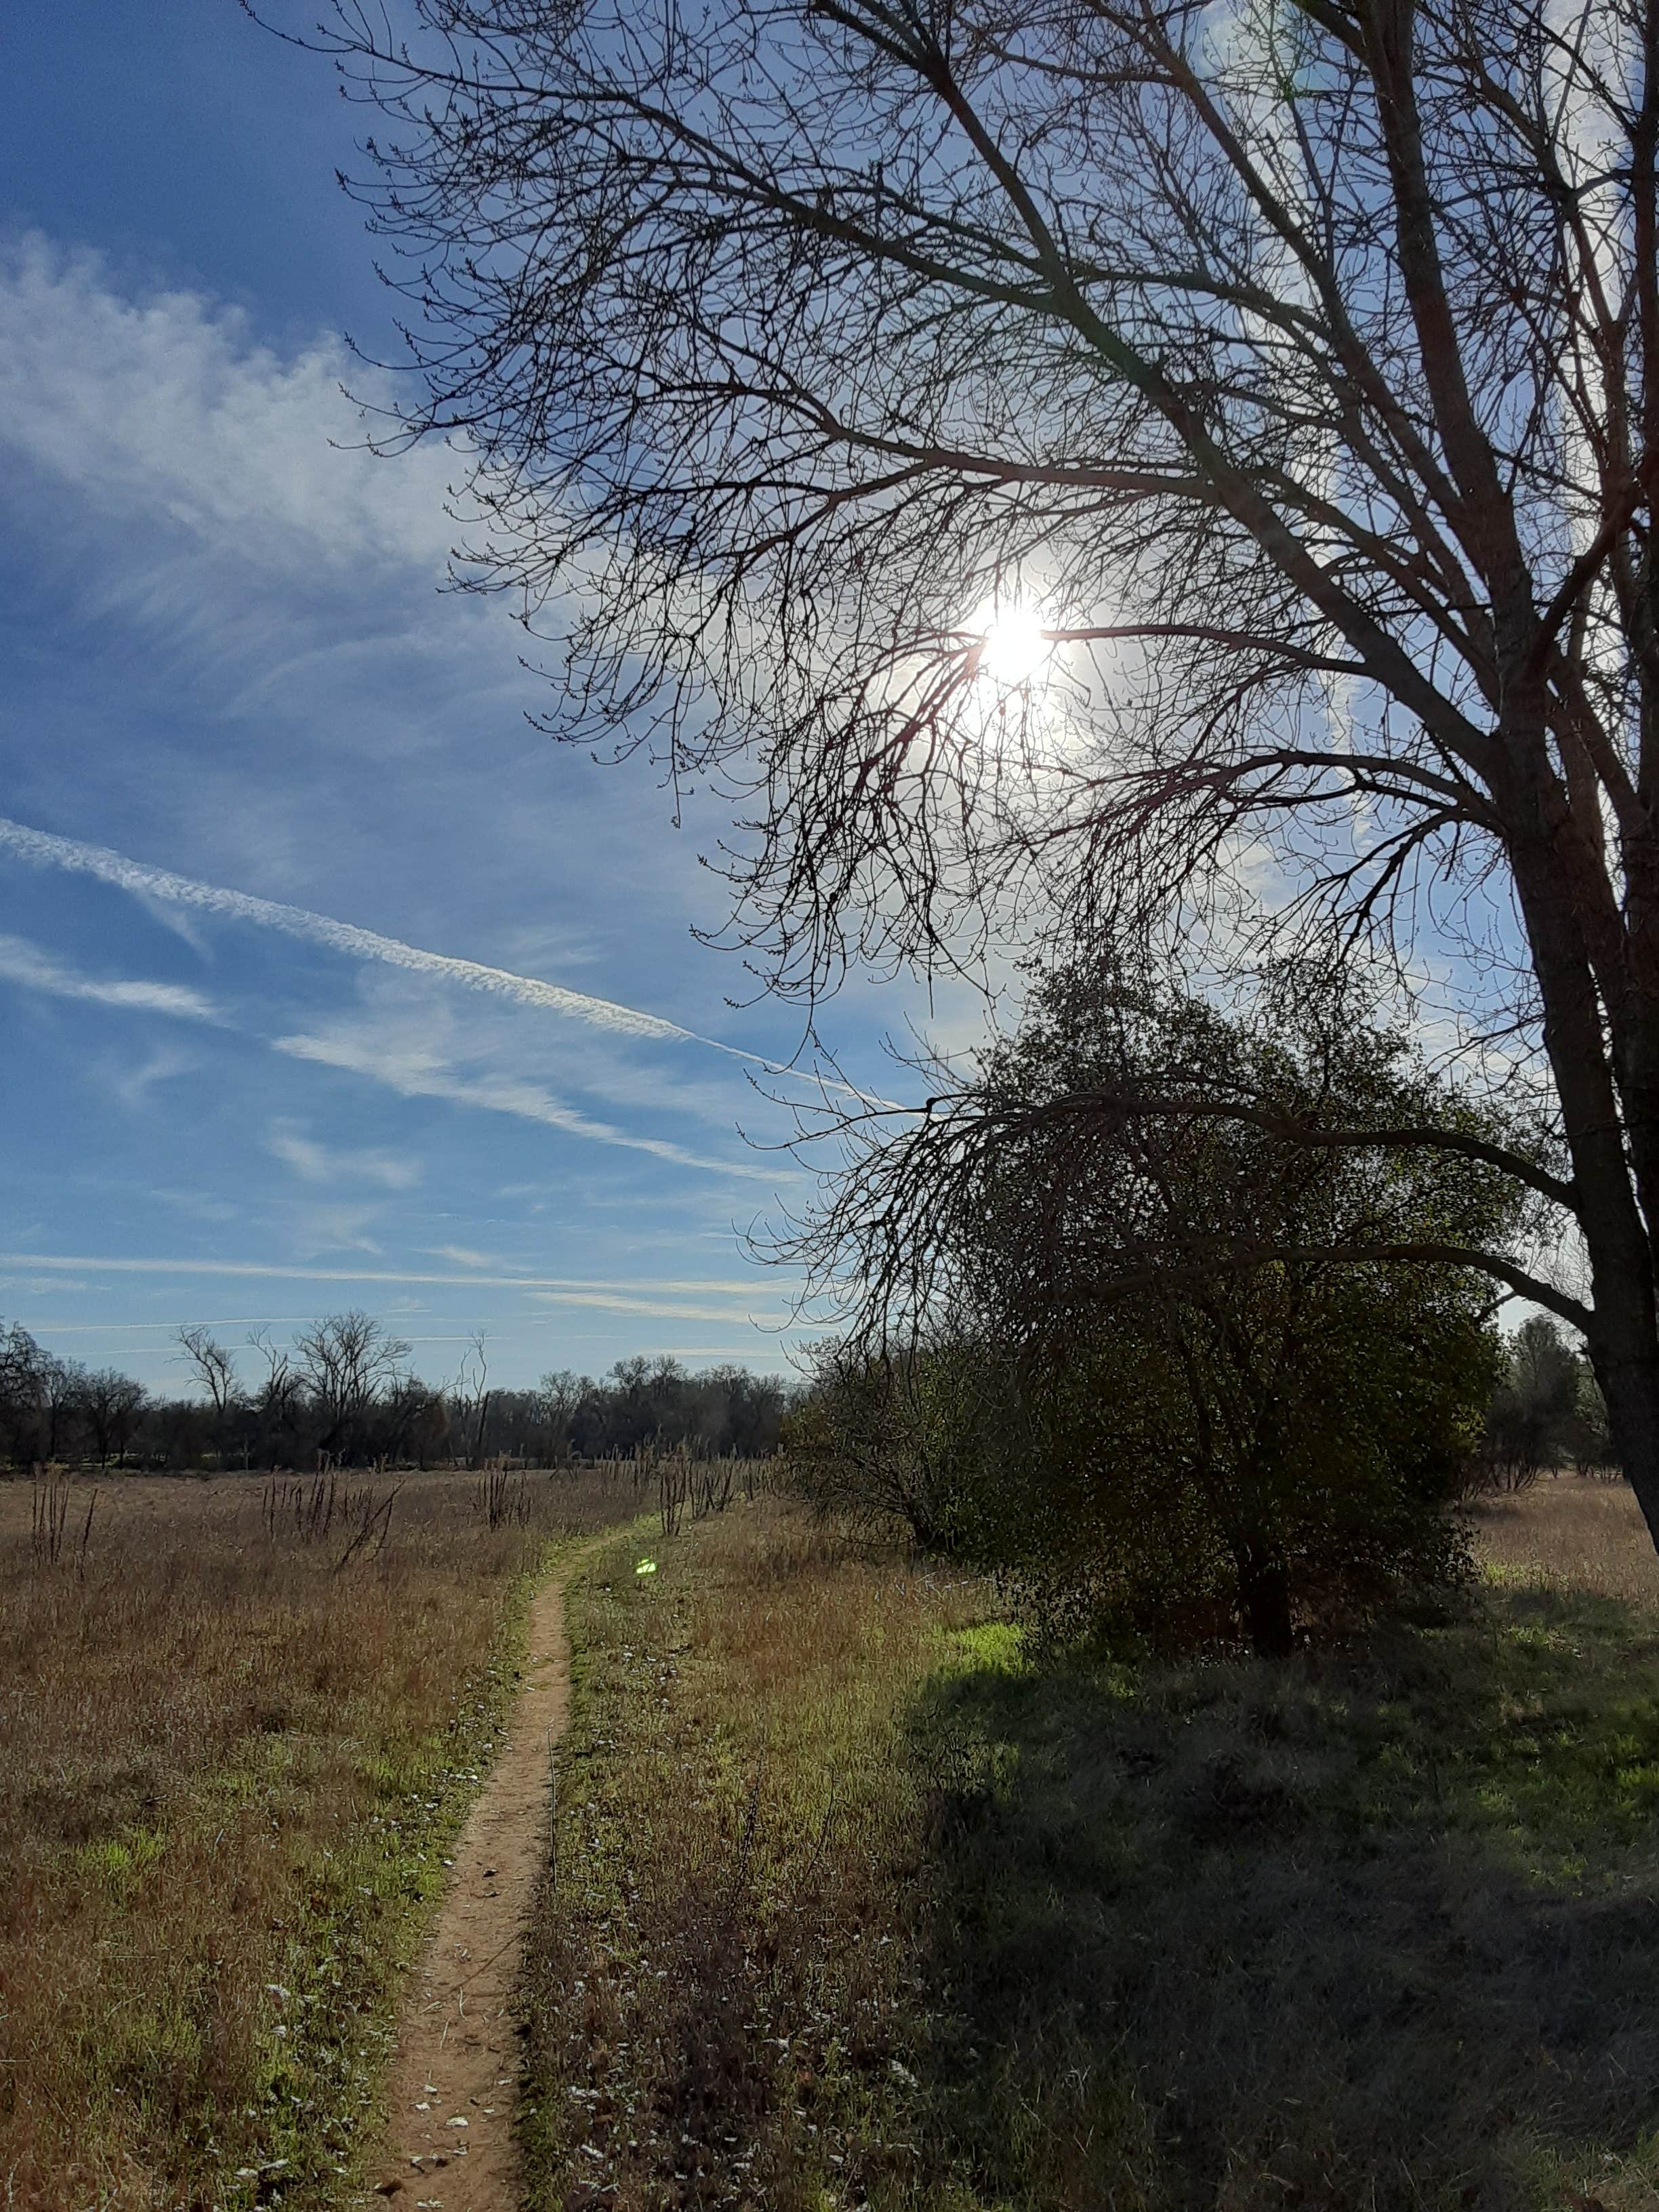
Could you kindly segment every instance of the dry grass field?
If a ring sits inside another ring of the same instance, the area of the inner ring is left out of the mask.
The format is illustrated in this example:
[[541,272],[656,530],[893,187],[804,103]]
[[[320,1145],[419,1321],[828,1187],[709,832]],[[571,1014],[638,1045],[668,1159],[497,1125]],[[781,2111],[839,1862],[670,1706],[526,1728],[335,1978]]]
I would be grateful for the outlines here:
[[1624,1489],[1562,1476],[1477,1516],[1487,1583],[1473,1603],[1289,1665],[1030,1663],[986,1583],[844,1539],[768,1497],[647,1536],[631,1478],[534,1478],[489,1500],[471,1477],[445,1474],[381,1480],[324,1495],[245,1479],[76,1482],[52,1509],[27,1481],[0,1486],[0,2192],[9,2207],[337,2207],[362,2201],[358,2154],[377,2096],[396,1982],[510,1695],[522,1598],[559,1540],[629,1520],[585,1554],[572,1598],[578,1713],[562,1760],[555,1861],[539,1899],[526,1978],[533,2024],[521,2113],[532,2212],[1160,2212],[1424,2208],[1627,2212],[1659,2203],[1659,1565]]
[[1488,1501],[1476,1514],[1477,1547],[1482,1559],[1501,1580],[1510,1583],[1547,1583],[1616,1598],[1642,1607],[1659,1607],[1659,1554],[1654,1548],[1633,1494],[1623,1482],[1609,1482],[1565,1474],[1545,1476],[1519,1496]]
[[9,2206],[136,2208],[324,2203],[343,2189],[382,2062],[394,1968],[442,1875],[441,1853],[471,1796],[512,1681],[514,1625],[530,1577],[560,1539],[595,1529],[635,1510],[629,1481],[533,1475],[497,1494],[495,1527],[475,1477],[440,1474],[396,1479],[337,1486],[331,1502],[307,1484],[270,1491],[260,1478],[76,1481],[52,1511],[26,1480],[0,1490],[0,2202]]
[[1281,1662],[1030,1662],[982,1584],[850,1545],[765,1499],[660,1542],[629,1536],[590,1553],[574,1594],[578,1711],[562,1762],[556,1864],[542,1895],[529,1974],[534,2017],[526,2136],[535,2212],[1632,2212],[1659,2203],[1659,1571],[1625,1493],[1565,1477],[1480,1516],[1489,1579],[1470,1601],[1397,1623],[1347,1648]]

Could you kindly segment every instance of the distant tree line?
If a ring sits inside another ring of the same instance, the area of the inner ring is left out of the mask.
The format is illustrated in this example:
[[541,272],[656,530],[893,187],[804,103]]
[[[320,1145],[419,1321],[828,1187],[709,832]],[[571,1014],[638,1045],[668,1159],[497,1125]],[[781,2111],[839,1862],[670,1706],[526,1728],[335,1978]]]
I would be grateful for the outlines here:
[[47,1351],[19,1323],[0,1323],[0,1463],[21,1468],[52,1463],[160,1469],[414,1464],[477,1468],[506,1460],[544,1466],[630,1453],[647,1446],[682,1447],[693,1455],[765,1456],[776,1449],[789,1393],[783,1382],[731,1364],[693,1373],[671,1357],[624,1358],[600,1379],[560,1370],[529,1389],[491,1387],[486,1339],[475,1337],[454,1380],[434,1387],[410,1368],[410,1346],[370,1315],[355,1310],[324,1317],[283,1346],[262,1331],[233,1348],[201,1325],[179,1328],[175,1346],[195,1389],[157,1395],[114,1368],[92,1368]]

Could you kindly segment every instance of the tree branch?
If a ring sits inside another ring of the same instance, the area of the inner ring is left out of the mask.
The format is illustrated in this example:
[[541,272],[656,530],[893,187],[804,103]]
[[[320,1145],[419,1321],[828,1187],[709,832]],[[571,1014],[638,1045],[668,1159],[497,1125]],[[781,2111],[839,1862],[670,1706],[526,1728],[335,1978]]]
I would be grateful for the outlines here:
[[1099,1115],[1129,1120],[1138,1117],[1228,1121],[1260,1129],[1265,1134],[1303,1147],[1329,1150],[1435,1151],[1484,1163],[1576,1215],[1578,1198],[1573,1183],[1556,1176],[1515,1150],[1468,1133],[1430,1124],[1407,1124],[1374,1128],[1325,1127],[1261,1103],[1204,1095],[1153,1093],[1127,1088],[1120,1091],[1096,1090],[1073,1093],[1043,1105],[1001,1114],[981,1111],[959,1117],[964,1121],[984,1122],[1013,1133],[1075,1116]]

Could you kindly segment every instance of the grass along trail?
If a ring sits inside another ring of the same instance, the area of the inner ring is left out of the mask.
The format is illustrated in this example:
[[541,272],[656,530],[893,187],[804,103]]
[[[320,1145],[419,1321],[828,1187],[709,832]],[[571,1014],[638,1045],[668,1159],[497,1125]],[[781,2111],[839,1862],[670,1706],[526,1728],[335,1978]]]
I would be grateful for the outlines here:
[[1659,1571],[1629,1492],[1565,1476],[1479,1515],[1483,1586],[1292,1661],[1142,1659],[1029,1650],[982,1583],[820,1526],[771,1498],[688,1527],[640,1577],[636,1536],[596,1541],[569,1585],[578,1663],[573,1724],[559,1754],[556,1881],[543,1871],[525,1975],[531,2026],[520,2127],[528,2204],[577,2212],[1653,2212],[1659,2172]]
[[581,1468],[523,1478],[524,1516],[492,1525],[475,1481],[448,1471],[402,1477],[385,1543],[356,1543],[362,1517],[383,1512],[389,1484],[351,1476],[331,1528],[270,1511],[262,1477],[78,1479],[67,1516],[78,1540],[55,1559],[32,1538],[40,1486],[0,1482],[0,2201],[33,2212],[174,2212],[183,2205],[323,2212],[349,2200],[385,2141],[380,2115],[397,2004],[465,1821],[521,1685],[529,1604],[550,1558],[639,1510],[631,1478]]
[[521,1956],[530,1907],[550,1831],[550,1753],[568,1722],[569,1658],[564,1618],[564,1583],[572,1565],[566,1559],[531,1601],[522,1684],[507,1721],[507,1735],[453,1850],[453,1869],[436,1920],[417,1958],[398,2014],[396,2056],[387,2083],[388,2129],[378,2194],[451,2212],[510,2212],[519,2198],[513,2123],[520,2063],[518,2027]]

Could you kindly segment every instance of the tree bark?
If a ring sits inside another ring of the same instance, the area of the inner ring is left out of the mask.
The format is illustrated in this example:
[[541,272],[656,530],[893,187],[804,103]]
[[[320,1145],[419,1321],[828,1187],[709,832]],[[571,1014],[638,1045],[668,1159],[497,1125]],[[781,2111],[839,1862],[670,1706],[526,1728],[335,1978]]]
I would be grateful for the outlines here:
[[[1577,1212],[1590,1265],[1594,1309],[1588,1333],[1592,1364],[1605,1397],[1612,1439],[1656,1543],[1659,1547],[1659,1311],[1656,1306],[1652,1243],[1634,1191],[1618,1093],[1581,914],[1558,854],[1540,823],[1535,832],[1510,843],[1511,866],[1540,991],[1545,1044],[1554,1077],[1573,1169]],[[1613,1038],[1613,1051],[1620,1058],[1646,1058],[1633,1041]]]
[[1290,1656],[1295,1649],[1294,1624],[1288,1565],[1277,1551],[1246,1545],[1237,1553],[1238,1600],[1241,1620],[1254,1653],[1262,1658],[1278,1659]]

